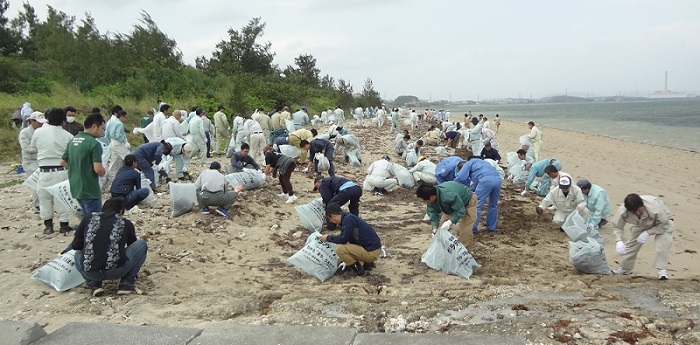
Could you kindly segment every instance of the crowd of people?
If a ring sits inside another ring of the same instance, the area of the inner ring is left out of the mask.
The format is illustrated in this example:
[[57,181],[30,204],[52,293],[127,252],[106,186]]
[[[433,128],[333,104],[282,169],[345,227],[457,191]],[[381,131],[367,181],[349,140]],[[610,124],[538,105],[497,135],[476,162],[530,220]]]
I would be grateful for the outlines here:
[[[19,140],[23,166],[27,175],[38,173],[38,187],[31,204],[44,222],[44,235],[54,234],[54,212],[59,218],[59,233],[66,234],[76,230],[71,246],[76,250],[76,262],[94,296],[103,295],[102,280],[120,279],[119,294],[134,292],[137,274],[146,259],[147,244],[136,238],[133,224],[123,215],[158,190],[160,181],[194,182],[202,215],[213,213],[226,217],[243,187],[230,187],[223,175],[253,169],[280,179],[281,195],[290,204],[298,201],[291,178],[296,169],[315,176],[313,188],[321,194],[326,212],[326,231],[340,229],[340,235],[323,235],[320,240],[336,243],[336,250],[347,276],[364,275],[380,256],[381,241],[375,230],[360,217],[359,203],[364,189],[378,195],[387,195],[403,184],[396,165],[407,169],[408,179],[418,184],[415,196],[426,205],[425,220],[430,222],[433,232],[456,225],[459,241],[470,251],[474,250],[474,234],[478,234],[482,210],[486,209],[485,230],[498,231],[498,205],[504,176],[497,138],[501,118],[496,114],[494,130],[486,116],[467,113],[460,122],[448,111],[386,109],[382,106],[352,109],[346,113],[356,118],[355,127],[365,127],[366,118],[381,130],[388,121],[388,135],[397,132],[394,142],[397,164],[388,154],[368,164],[365,180],[360,184],[335,174],[336,151],[341,151],[345,163],[352,167],[363,167],[360,138],[347,129],[345,112],[339,106],[309,117],[308,107],[302,107],[292,114],[287,106],[277,106],[269,112],[260,107],[249,116],[227,115],[225,105],[219,105],[212,122],[201,107],[171,111],[171,105],[159,101],[157,110],[147,112],[133,132],[144,142],[132,150],[125,126],[128,113],[118,105],[112,106],[108,120],[95,108],[81,124],[75,120],[76,108],[49,108],[45,113],[33,111],[24,116],[28,103],[21,109]],[[575,182],[556,158],[541,158],[542,132],[531,121],[517,152],[508,153],[508,177],[514,184],[524,184],[523,196],[531,191],[543,198],[536,208],[538,214],[553,210],[553,222],[560,226],[571,212],[576,211],[594,228],[605,226],[610,212],[610,201],[604,189],[584,179]],[[656,237],[658,279],[667,279],[667,265],[673,230],[673,217],[659,198],[629,194],[611,220],[618,254],[624,256],[617,274],[631,274],[638,250],[651,234]],[[69,225],[71,210],[65,209],[46,189],[67,180],[85,216],[75,229]],[[425,151],[427,146],[435,146],[436,153],[446,157],[431,162]],[[203,170],[195,180],[188,170],[195,161]],[[418,121],[429,121],[430,129],[425,133],[417,133]],[[631,238],[624,242],[624,226],[632,223]],[[468,150],[470,154],[467,160],[455,155],[455,149]],[[222,154],[229,160],[222,163],[211,159]],[[109,193],[110,198],[102,205],[102,192]],[[350,212],[343,212],[341,207],[347,203]]]

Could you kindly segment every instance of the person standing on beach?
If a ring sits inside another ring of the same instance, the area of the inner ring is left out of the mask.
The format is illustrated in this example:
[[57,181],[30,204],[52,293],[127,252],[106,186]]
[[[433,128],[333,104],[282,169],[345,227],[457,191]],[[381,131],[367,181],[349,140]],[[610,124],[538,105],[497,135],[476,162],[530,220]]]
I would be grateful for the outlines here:
[[221,149],[221,144],[223,141],[226,146],[230,140],[230,136],[229,132],[230,128],[228,121],[227,116],[224,112],[225,108],[224,105],[218,105],[218,110],[214,115],[215,137],[215,141],[214,154],[219,154]]
[[[641,196],[633,193],[625,196],[624,205],[620,206],[612,221],[613,232],[616,238],[616,248],[618,255],[622,256],[619,269],[613,270],[614,274],[631,275],[639,251],[650,235],[654,235],[656,254],[654,264],[657,270],[659,280],[668,280],[667,270],[669,253],[672,244],[674,227],[673,216],[662,200],[656,197],[648,195]],[[630,237],[627,242],[623,242],[624,228],[627,223],[632,224],[630,231]]]
[[497,134],[500,127],[500,121],[499,114],[496,114],[494,120],[493,118],[494,123],[496,126],[496,131],[495,131]]
[[536,161],[539,160],[541,148],[542,140],[542,132],[536,127],[534,122],[532,121],[528,122],[528,124],[530,131],[530,132],[529,136],[532,141],[533,145],[534,155]]
[[76,122],[75,116],[77,111],[73,106],[69,106],[64,109],[66,112],[66,121],[63,126],[63,128],[74,136],[78,134],[79,131],[84,131],[84,126],[80,122]]

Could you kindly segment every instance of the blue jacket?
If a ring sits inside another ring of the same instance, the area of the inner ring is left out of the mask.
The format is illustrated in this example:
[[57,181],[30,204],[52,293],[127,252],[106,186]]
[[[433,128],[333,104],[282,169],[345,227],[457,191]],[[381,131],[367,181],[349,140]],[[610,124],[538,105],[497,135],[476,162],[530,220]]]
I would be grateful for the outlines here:
[[[550,165],[553,158],[546,158],[546,159],[533,163],[530,169],[530,173],[525,185],[526,190],[531,186],[534,181],[536,177],[541,177],[544,175],[544,171],[547,166]],[[559,164],[558,169],[561,170],[561,164]]]
[[231,157],[231,164],[234,170],[238,172],[242,171],[243,168],[247,165],[252,165],[255,169],[259,169],[259,165],[255,161],[250,155],[243,157],[240,152],[235,152]]
[[341,177],[334,176],[323,179],[319,187],[319,189],[324,205],[327,205],[334,196],[340,192],[340,188],[347,183],[349,184],[357,185],[351,181],[345,178]]
[[473,182],[476,184],[481,181],[492,179],[500,181],[500,176],[494,167],[490,164],[481,159],[472,159],[464,164],[453,181],[461,183],[468,186]]
[[591,213],[588,220],[588,223],[597,225],[601,219],[609,214],[611,209],[610,200],[608,196],[606,191],[601,187],[597,185],[592,184],[590,189],[588,195],[584,195],[584,199],[586,200],[587,206]]
[[163,151],[162,153],[163,144],[160,142],[151,142],[140,145],[133,152],[137,159],[143,159],[150,163],[160,164],[162,159]]
[[437,164],[435,174],[438,184],[449,181],[452,181],[455,177],[455,170],[458,164],[465,161],[461,158],[457,156],[450,156],[442,160]]
[[349,243],[358,245],[363,247],[366,251],[370,252],[381,248],[381,241],[373,228],[362,219],[348,212],[343,212],[341,217],[341,231],[340,235],[328,235],[326,240],[329,242],[339,244],[345,244]]
[[322,152],[331,162],[333,160],[334,152],[334,146],[327,140],[317,138],[310,141],[310,157],[313,159],[316,153]]
[[139,172],[135,169],[131,167],[127,166],[122,166],[116,174],[111,186],[110,191],[112,194],[116,194],[120,195],[125,196],[132,191],[136,189],[141,189],[141,177]]

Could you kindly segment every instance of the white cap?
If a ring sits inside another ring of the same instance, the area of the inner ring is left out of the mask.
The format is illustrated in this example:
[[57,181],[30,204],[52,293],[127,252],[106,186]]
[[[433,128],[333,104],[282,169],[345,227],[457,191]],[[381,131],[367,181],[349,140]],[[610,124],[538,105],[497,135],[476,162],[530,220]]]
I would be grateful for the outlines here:
[[34,120],[42,124],[46,122],[46,120],[44,114],[40,112],[36,111],[30,115],[28,119],[30,120]]

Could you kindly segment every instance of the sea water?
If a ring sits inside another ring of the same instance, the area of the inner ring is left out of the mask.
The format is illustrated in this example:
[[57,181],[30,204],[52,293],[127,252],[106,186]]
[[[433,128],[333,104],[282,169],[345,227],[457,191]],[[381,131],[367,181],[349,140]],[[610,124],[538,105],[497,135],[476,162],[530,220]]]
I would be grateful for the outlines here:
[[[470,110],[473,115],[483,114],[491,121],[498,114],[501,119],[526,123],[531,120],[537,125],[611,137],[638,142],[693,151],[700,151],[700,97],[683,99],[611,102],[561,103],[509,104],[491,105],[467,105],[451,108],[452,117],[462,118],[463,114]],[[527,127],[523,125],[523,134],[529,133]],[[545,137],[546,142],[546,130],[543,130]]]

